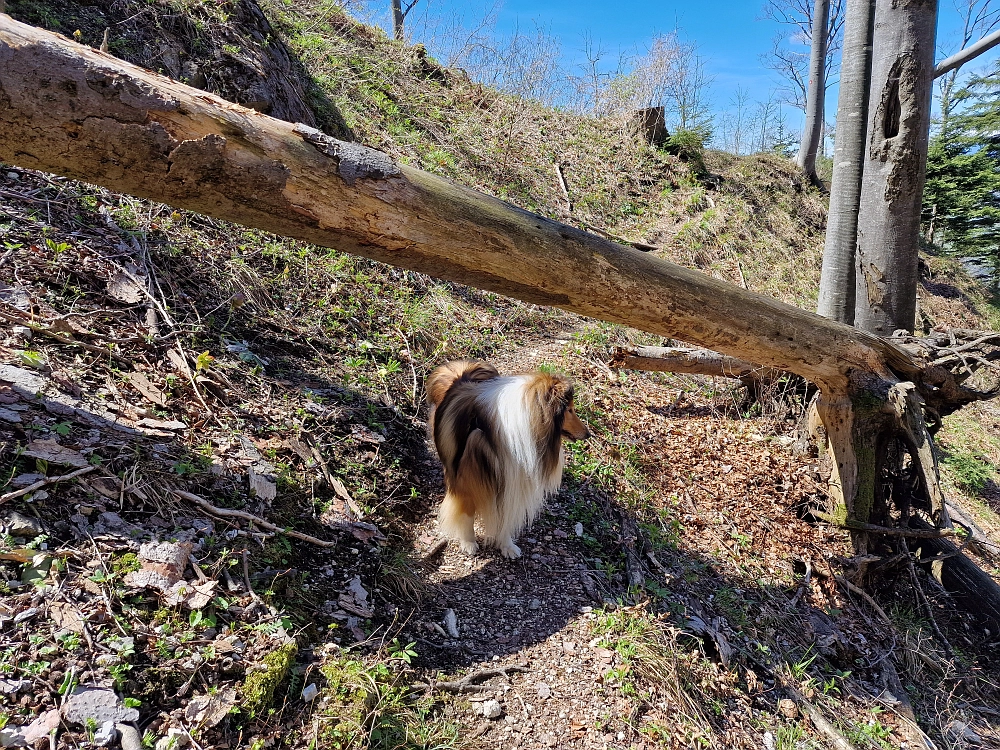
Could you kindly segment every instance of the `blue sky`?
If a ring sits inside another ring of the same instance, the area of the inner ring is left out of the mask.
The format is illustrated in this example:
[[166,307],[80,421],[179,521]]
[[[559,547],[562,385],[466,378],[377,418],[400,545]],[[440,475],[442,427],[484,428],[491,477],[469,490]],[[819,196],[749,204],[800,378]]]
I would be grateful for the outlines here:
[[[766,100],[770,91],[780,86],[780,79],[760,64],[760,55],[768,51],[775,34],[787,28],[763,17],[763,0],[704,0],[700,2],[660,0],[496,0],[500,3],[497,30],[503,34],[518,25],[523,29],[538,23],[561,42],[564,66],[569,67],[582,60],[583,39],[588,34],[615,58],[619,50],[640,52],[655,35],[678,29],[685,40],[696,43],[713,80],[711,98],[713,109],[720,111],[726,109],[737,86],[746,89],[754,100]],[[419,11],[440,17],[460,13],[468,19],[482,15],[495,0],[419,0],[411,16],[415,22]],[[937,59],[957,51],[958,19],[954,0],[940,0]],[[796,131],[801,125],[801,115],[789,105],[784,108],[790,130]],[[836,91],[834,87],[827,96],[827,120],[833,122],[836,105]],[[993,51],[966,67],[970,69],[981,67],[997,56]],[[376,8],[388,6],[388,0],[371,0]]]

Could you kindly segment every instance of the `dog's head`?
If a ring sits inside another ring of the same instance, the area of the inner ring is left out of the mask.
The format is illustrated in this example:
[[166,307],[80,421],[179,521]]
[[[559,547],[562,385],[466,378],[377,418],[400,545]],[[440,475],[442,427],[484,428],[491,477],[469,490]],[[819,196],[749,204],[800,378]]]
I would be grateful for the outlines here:
[[561,436],[571,440],[581,440],[589,438],[591,433],[587,427],[578,416],[575,411],[574,398],[574,385],[564,377],[558,376],[551,376],[551,383],[549,387],[550,402],[553,406],[557,422],[561,418]]

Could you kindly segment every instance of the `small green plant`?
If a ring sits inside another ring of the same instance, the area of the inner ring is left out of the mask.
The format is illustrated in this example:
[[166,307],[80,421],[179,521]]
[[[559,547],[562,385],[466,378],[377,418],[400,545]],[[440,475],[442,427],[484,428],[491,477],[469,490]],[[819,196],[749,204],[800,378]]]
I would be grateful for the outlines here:
[[67,436],[70,432],[72,428],[72,424],[68,422],[60,422],[52,428],[54,432],[61,436]]
[[416,643],[412,642],[404,645],[400,642],[398,638],[394,638],[387,648],[391,659],[405,662],[407,664],[411,664],[412,659],[418,656],[417,652],[414,650]]

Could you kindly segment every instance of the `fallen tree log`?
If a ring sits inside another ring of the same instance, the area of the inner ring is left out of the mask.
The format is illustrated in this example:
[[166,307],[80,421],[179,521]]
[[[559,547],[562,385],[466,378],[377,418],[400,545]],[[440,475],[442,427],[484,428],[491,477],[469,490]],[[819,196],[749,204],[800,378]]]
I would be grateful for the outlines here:
[[[311,127],[277,120],[0,15],[0,159],[15,165],[56,173],[141,197],[488,290],[536,304],[549,305],[713,349],[731,357],[798,374],[822,389],[818,404],[836,469],[831,485],[834,517],[885,526],[896,524],[893,506],[924,511],[935,527],[948,522],[936,484],[937,465],[924,428],[924,409],[943,416],[968,403],[994,395],[967,388],[948,367],[880,338],[509,205],[497,199],[402,164],[375,150],[336,140]],[[910,472],[924,492],[916,503],[893,496],[894,477],[907,450],[912,458]],[[869,548],[867,532],[853,535],[859,552]],[[980,593],[1000,600],[1000,586]],[[954,564],[972,564],[960,554]]]

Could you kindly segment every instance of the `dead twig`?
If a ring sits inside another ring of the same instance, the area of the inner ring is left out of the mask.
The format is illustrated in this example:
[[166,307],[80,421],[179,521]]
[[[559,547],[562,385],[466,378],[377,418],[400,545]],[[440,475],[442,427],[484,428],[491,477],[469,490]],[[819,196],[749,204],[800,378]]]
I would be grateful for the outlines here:
[[661,247],[637,241],[633,241],[611,233],[603,229],[583,221],[579,222],[588,230],[589,230],[625,246],[629,246],[641,251],[646,252],[660,250]]
[[[907,559],[910,578],[918,599],[922,606],[939,641],[944,648],[949,659],[954,659],[954,651],[950,643],[941,630],[938,624],[930,603],[918,579],[913,561],[912,555],[908,555]],[[903,543],[904,550],[909,551],[904,540]]]
[[555,164],[555,168],[561,189],[566,201],[568,214],[573,212],[573,205],[568,191],[568,187],[563,173],[561,164],[557,161]]
[[70,480],[79,477],[96,470],[97,466],[89,466],[77,470],[69,474],[53,477],[48,477],[21,489],[0,496],[0,505],[14,499],[28,494],[47,485]]
[[105,355],[129,368],[134,369],[133,363],[128,359],[111,351],[110,349],[69,338],[37,324],[23,317],[10,314],[0,309],[0,318],[9,322],[25,326],[35,333],[46,336],[64,345],[77,346],[100,355]]
[[499,676],[507,676],[512,672],[520,672],[525,673],[530,671],[526,665],[515,665],[513,666],[481,670],[470,674],[457,681],[441,681],[431,678],[425,683],[416,683],[411,687],[416,690],[421,690],[427,693],[438,691],[461,693],[487,692],[497,689],[496,687],[476,684],[481,681]]
[[892,621],[882,608],[875,601],[872,597],[860,588],[852,583],[842,576],[834,574],[835,580],[845,588],[861,597],[871,606],[876,610],[886,623],[893,625]]
[[283,528],[269,522],[258,516],[244,511],[216,507],[200,496],[181,490],[170,490],[174,495],[200,506],[208,512],[220,518],[234,518],[246,521],[272,532],[282,534],[312,544],[323,547],[335,547],[338,542],[324,540],[290,529]]
[[816,707],[811,704],[799,690],[785,681],[785,688],[790,696],[804,713],[808,715],[815,728],[828,739],[835,750],[855,750],[854,746]]

